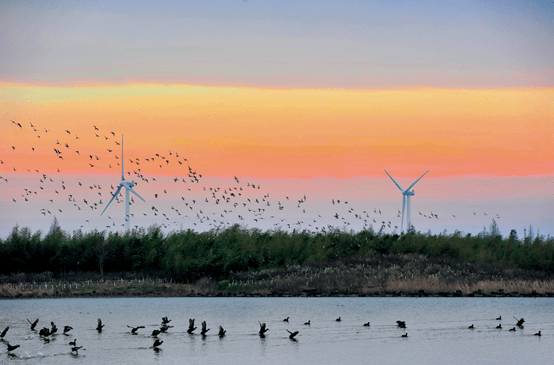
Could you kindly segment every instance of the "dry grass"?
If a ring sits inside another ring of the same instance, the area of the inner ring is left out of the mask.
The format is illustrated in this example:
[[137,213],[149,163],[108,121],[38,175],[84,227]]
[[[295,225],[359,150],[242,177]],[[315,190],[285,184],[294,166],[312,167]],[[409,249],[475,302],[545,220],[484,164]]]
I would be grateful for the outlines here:
[[503,292],[507,294],[514,292],[525,294],[531,294],[534,290],[538,294],[554,293],[554,280],[549,280],[541,281],[537,280],[531,281],[519,280],[497,281],[479,281],[473,284],[453,282],[455,283],[448,283],[435,277],[424,277],[418,276],[413,279],[403,280],[389,280],[382,289],[385,291],[399,291],[407,293],[416,293],[420,290],[425,290],[426,293],[433,294],[461,291],[465,295],[480,291],[484,294],[489,294]]

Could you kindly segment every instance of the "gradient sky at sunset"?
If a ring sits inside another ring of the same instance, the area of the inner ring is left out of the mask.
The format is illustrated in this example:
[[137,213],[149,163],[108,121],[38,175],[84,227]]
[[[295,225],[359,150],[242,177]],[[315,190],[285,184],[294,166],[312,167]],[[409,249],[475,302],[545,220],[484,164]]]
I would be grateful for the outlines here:
[[[316,230],[328,225],[357,230],[371,225],[378,231],[384,221],[386,233],[400,226],[401,193],[382,170],[386,169],[404,188],[428,170],[432,170],[414,187],[416,194],[412,201],[412,222],[418,230],[480,232],[495,219],[506,236],[513,227],[521,237],[530,224],[542,234],[554,233],[554,2],[363,2],[236,1],[176,2],[138,2],[123,6],[109,2],[51,1],[46,2],[8,1],[0,5],[0,237],[6,236],[15,224],[47,231],[55,214],[64,229],[122,229],[124,204],[113,203],[102,218],[100,214],[120,180],[121,134],[125,134],[125,176],[138,182],[136,189],[148,202],[134,202],[132,225],[166,224],[170,228],[210,229],[224,222],[246,224],[250,227]],[[190,181],[190,170],[202,175],[198,183]]]

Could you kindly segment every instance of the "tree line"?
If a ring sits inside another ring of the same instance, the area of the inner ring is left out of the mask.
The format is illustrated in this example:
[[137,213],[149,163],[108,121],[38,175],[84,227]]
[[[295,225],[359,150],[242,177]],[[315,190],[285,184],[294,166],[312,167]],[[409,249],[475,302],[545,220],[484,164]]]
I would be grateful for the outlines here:
[[55,220],[48,233],[32,232],[29,228],[16,226],[6,239],[0,239],[0,274],[52,272],[55,276],[70,272],[143,272],[156,272],[180,282],[193,282],[205,276],[218,280],[226,279],[234,273],[264,269],[273,269],[313,262],[317,263],[330,262],[344,258],[396,253],[417,253],[433,256],[467,260],[476,263],[486,263],[526,270],[544,271],[554,275],[554,239],[550,237],[526,235],[523,239],[519,239],[514,229],[506,239],[501,236],[494,220],[489,230],[476,235],[467,234],[457,231],[451,234],[434,234],[411,231],[405,234],[387,234],[370,229],[357,232],[334,229],[324,233],[317,233],[276,230],[263,230],[235,225],[227,228],[201,232],[189,230],[164,233],[159,226],[135,229],[129,232],[84,231],[64,232]]

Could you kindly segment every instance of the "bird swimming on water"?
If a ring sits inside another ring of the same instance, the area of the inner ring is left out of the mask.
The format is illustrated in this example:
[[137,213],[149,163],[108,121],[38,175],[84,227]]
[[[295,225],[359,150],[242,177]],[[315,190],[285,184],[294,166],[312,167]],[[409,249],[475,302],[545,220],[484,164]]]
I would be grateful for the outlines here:
[[401,336],[402,337],[408,337],[408,334],[406,333]]
[[510,331],[516,331],[516,328],[514,327],[509,330]]
[[500,323],[496,328],[497,329],[502,329],[502,327]]
[[500,315],[497,319],[496,317],[496,320],[501,320],[502,319]]
[[283,319],[283,322],[289,322],[289,317],[285,317],[287,318]]
[[69,342],[69,345],[74,346],[76,346],[76,339],[74,339],[74,340]]
[[474,329],[474,324],[473,324],[469,326],[468,329]]
[[541,331],[538,331],[540,332],[533,334],[536,336],[541,336]]
[[338,322],[340,322],[341,321],[341,317],[339,317],[335,320]]
[[159,346],[164,342],[158,339],[157,338],[153,344],[153,346],[154,348]]
[[370,326],[370,322],[368,322],[363,325],[364,326],[369,327]]
[[303,324],[306,325],[310,325],[311,324],[310,321],[312,320],[308,320],[308,321]]
[[154,331],[153,329],[151,336],[156,337],[161,333],[161,330],[155,329]]

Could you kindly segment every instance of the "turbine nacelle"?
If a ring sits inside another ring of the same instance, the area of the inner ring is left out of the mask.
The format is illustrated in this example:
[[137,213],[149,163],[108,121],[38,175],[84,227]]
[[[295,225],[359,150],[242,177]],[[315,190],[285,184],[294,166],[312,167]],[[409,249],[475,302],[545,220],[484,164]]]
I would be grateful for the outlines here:
[[134,187],[137,184],[133,181],[121,181],[120,184],[120,186],[124,186],[130,188]]

